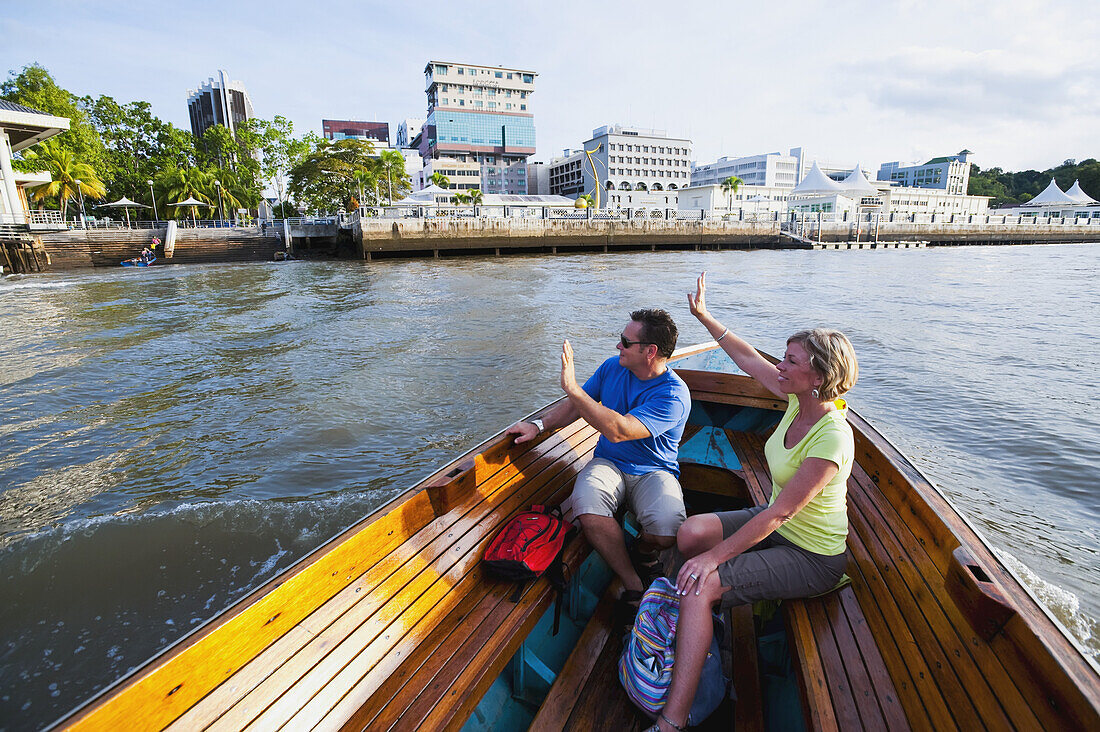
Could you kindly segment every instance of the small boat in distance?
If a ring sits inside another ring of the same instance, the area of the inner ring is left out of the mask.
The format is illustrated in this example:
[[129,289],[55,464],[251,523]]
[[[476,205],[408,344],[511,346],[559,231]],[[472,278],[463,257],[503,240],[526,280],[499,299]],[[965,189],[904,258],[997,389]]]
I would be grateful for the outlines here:
[[[54,724],[61,729],[457,729],[480,730],[641,729],[650,723],[628,701],[615,672],[621,645],[613,630],[613,599],[618,589],[608,569],[579,535],[563,550],[570,577],[559,633],[552,633],[555,592],[544,578],[521,587],[484,575],[480,562],[484,547],[510,517],[534,504],[553,504],[567,498],[578,470],[590,460],[599,434],[582,420],[520,446],[500,432],[402,493]],[[706,724],[718,729],[1100,729],[1100,672],[1086,654],[923,474],[863,418],[850,409],[857,459],[848,486],[850,584],[819,597],[768,607],[738,607],[729,613],[731,647],[727,649],[738,702],[724,704]],[[766,502],[771,486],[762,446],[787,406],[736,367],[714,342],[678,350],[671,364],[690,386],[693,408],[679,449],[688,511],[743,507]]]
[[145,267],[152,266],[157,260],[156,256],[149,259],[143,259],[139,257],[122,261],[121,265],[125,267]]

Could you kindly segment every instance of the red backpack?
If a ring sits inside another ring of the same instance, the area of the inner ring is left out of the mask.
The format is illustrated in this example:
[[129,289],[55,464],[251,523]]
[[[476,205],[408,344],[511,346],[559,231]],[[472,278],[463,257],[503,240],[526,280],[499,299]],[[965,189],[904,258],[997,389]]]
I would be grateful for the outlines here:
[[[520,513],[510,520],[486,548],[483,563],[490,573],[504,579],[523,581],[536,579],[560,562],[560,555],[572,525],[563,519],[559,507],[550,508],[535,504],[531,509]],[[551,573],[551,582],[555,579]]]

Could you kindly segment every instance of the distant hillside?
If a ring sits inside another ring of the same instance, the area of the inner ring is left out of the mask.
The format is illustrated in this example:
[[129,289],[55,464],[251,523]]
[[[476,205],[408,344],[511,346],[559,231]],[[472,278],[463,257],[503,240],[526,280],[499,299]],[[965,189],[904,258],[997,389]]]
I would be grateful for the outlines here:
[[1043,171],[1030,170],[1018,172],[1007,172],[998,167],[982,170],[972,163],[968,194],[992,196],[991,205],[995,207],[1023,203],[1029,200],[1046,188],[1053,177],[1062,190],[1067,190],[1077,179],[1086,194],[1100,201],[1100,162],[1092,158],[1079,162],[1067,159],[1059,166]]

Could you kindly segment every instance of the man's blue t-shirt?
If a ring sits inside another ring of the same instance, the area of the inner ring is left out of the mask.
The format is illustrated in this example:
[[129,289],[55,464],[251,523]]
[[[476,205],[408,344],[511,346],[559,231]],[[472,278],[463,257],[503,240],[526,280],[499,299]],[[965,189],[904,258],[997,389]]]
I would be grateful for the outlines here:
[[649,430],[650,437],[613,443],[601,434],[593,456],[610,460],[623,472],[630,475],[641,475],[657,470],[665,470],[679,477],[679,468],[677,460],[678,448],[690,410],[690,394],[686,383],[669,368],[660,376],[644,381],[619,364],[616,356],[605,361],[583,386],[584,392],[604,406],[624,415],[633,415]]

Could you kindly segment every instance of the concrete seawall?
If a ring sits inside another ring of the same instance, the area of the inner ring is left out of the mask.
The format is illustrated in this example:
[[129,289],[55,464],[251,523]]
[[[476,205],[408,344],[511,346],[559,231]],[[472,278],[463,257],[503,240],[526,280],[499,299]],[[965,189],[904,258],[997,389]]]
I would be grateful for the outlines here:
[[[412,256],[451,253],[554,252],[564,249],[611,251],[616,249],[781,248],[811,248],[819,236],[815,224],[806,231],[807,242],[800,242],[782,234],[780,221],[748,222],[643,220],[615,221],[484,218],[432,218],[378,219],[364,218],[352,225],[352,237],[358,253],[367,260],[374,256]],[[1100,241],[1100,225],[1053,224],[924,223],[890,222],[878,225],[877,240],[883,244],[920,241],[933,245],[964,245],[1075,242]],[[866,242],[877,237],[870,223],[837,222],[821,224],[820,241],[833,243],[859,240]]]
[[737,222],[640,220],[610,221],[485,218],[446,219],[426,218],[422,219],[362,219],[353,225],[352,237],[363,257],[394,255],[404,253],[484,251],[556,251],[560,248],[590,250],[636,249],[751,248],[773,248],[781,245],[779,222]]
[[[166,229],[143,229],[139,230],[111,229],[107,230],[72,230],[39,235],[43,247],[50,256],[50,268],[55,270],[85,267],[118,267],[121,261],[138,256],[143,247],[149,246],[154,236],[164,242]],[[258,227],[238,227],[222,229],[178,229],[173,257],[166,258],[162,249],[157,249],[158,263],[177,264],[257,261],[271,261],[277,251],[284,251],[282,239],[269,230],[265,233]]]

